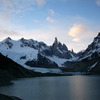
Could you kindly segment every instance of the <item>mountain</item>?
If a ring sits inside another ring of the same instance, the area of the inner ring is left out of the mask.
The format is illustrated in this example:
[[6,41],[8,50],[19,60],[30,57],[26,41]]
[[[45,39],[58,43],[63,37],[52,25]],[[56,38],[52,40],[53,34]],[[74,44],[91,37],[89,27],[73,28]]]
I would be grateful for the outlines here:
[[[88,47],[81,55],[79,59],[81,60],[86,58],[90,58],[90,59],[97,56],[100,56],[100,32],[97,37],[95,37],[93,41]],[[92,58],[92,56],[93,56],[93,57]]]
[[59,58],[61,58],[64,59],[62,58],[66,59],[70,59],[76,56],[78,56],[72,51],[68,50],[67,46],[64,44],[60,43],[57,39],[56,37],[55,40],[52,46],[51,45],[48,49],[44,49],[43,52],[45,55],[51,56],[55,56]]
[[[27,78],[31,77],[46,76],[56,76],[60,75],[62,74],[59,74],[63,72],[59,69],[36,69],[38,70],[34,69],[37,71],[35,71],[31,69],[30,70],[25,68],[12,60],[10,58],[6,57],[0,53],[0,86],[5,85],[13,84],[10,82],[10,81],[17,78]],[[42,70],[42,73],[39,72],[39,70]]]
[[31,77],[37,76],[40,74],[33,71],[27,69],[18,64],[10,59],[4,56],[0,53],[0,85],[2,85],[11,84],[10,80],[18,78],[22,78]]
[[43,42],[39,42],[32,39],[26,39],[22,38],[16,41],[11,39],[9,36],[8,38],[7,38],[0,42],[0,52],[5,56],[6,56],[14,61],[28,69],[31,69],[36,71],[37,69],[38,68],[39,68],[38,72],[39,70],[41,73],[40,68],[54,68],[52,69],[56,68],[56,69],[63,66],[64,62],[72,60],[77,58],[77,54],[76,54],[72,51],[68,50],[67,46],[65,44],[61,44],[56,37],[54,43],[50,46],[47,45]]
[[85,72],[83,71],[87,72],[91,72],[96,74],[100,74],[100,33],[96,36],[98,37],[95,37],[92,43],[88,46],[86,50],[81,53],[79,57],[76,61],[70,61],[65,63],[66,68],[63,70],[70,71],[78,71]]
[[28,69],[32,70],[36,72],[47,73],[62,73],[62,71],[71,72],[88,72],[95,73],[99,74],[100,72],[100,32],[97,37],[95,37],[93,41],[87,48],[87,49],[76,54],[72,49],[72,51],[68,50],[67,46],[66,45],[59,42],[57,38],[55,38],[54,43],[50,46],[47,45],[43,42],[39,42],[32,39],[26,39],[22,38],[18,40],[17,41],[13,40],[9,37],[0,42],[0,52],[5,56],[11,59],[20,65]]
[[37,60],[26,61],[28,62],[24,63],[28,66],[35,67],[40,66],[38,67],[44,68],[46,65],[46,68],[58,68],[58,65],[54,62],[53,62],[41,54],[39,52],[37,55]]

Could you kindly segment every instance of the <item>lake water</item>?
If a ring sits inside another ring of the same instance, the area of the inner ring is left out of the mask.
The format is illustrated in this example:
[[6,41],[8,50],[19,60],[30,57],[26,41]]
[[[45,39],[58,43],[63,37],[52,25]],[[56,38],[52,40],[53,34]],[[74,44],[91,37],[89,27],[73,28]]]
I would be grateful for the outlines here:
[[53,77],[42,77],[30,78],[20,79],[12,82],[16,83],[13,85],[0,87],[0,93],[4,93],[5,94],[19,97],[25,100],[100,100],[100,76],[84,76],[78,75],[80,76],[69,76]]

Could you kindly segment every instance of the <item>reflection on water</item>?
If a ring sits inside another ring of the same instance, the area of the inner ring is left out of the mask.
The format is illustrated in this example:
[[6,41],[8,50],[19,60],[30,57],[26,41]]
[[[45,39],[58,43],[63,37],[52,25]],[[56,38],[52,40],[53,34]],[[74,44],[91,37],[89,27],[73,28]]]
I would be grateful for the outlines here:
[[22,79],[14,81],[15,84],[10,86],[0,87],[0,93],[4,93],[4,94],[16,96],[21,98],[25,100],[100,100],[100,77],[98,76],[65,76],[63,77],[44,77],[30,78]]

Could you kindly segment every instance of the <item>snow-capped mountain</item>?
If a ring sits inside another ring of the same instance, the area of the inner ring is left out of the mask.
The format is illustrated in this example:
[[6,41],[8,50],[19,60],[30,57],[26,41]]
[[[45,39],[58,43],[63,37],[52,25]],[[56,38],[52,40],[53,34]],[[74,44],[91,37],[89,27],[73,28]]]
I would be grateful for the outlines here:
[[86,59],[84,58],[92,59],[94,55],[94,57],[99,56],[100,56],[100,32],[97,37],[95,37],[93,41],[88,47],[81,55],[79,59],[79,60]]
[[61,67],[62,67],[62,70],[69,72],[67,71],[73,72],[71,71],[78,72],[87,72],[100,73],[100,32],[97,37],[94,38],[93,42],[89,45],[87,49],[77,54],[72,51],[68,50],[67,45],[60,43],[56,37],[54,43],[50,46],[46,45],[45,43],[36,41],[32,39],[26,39],[22,38],[18,40],[13,40],[10,38],[9,37],[0,42],[0,53],[1,53],[7,57],[11,59],[21,65],[28,69],[35,70],[33,71],[45,73],[49,72],[54,73],[62,73],[62,71],[58,68]]
[[85,60],[89,61],[89,66],[87,67],[87,71],[96,72],[96,73],[100,73],[100,33],[96,36],[98,37],[95,37],[93,41],[88,47],[81,55],[79,58],[79,61],[84,61]]
[[37,66],[39,68],[43,67],[41,68],[55,68],[62,67],[64,62],[68,61],[66,60],[71,60],[76,58],[77,55],[72,51],[68,50],[67,46],[65,44],[61,44],[60,41],[59,43],[56,37],[55,40],[52,46],[47,46],[45,43],[36,41],[32,39],[26,39],[22,38],[16,41],[11,39],[9,36],[8,38],[7,38],[0,42],[0,52],[4,55],[21,65],[25,67],[26,68],[31,69],[35,68],[33,69],[37,70]]
[[80,57],[75,61],[70,61],[65,63],[65,67],[66,66],[68,67],[64,70],[69,71],[84,71],[96,73],[98,74],[99,73],[100,75],[100,32],[97,36],[97,37],[94,38],[93,42],[89,45],[85,51],[81,52]]
[[45,55],[52,56],[56,56],[60,58],[70,59],[76,56],[78,56],[72,51],[68,50],[67,46],[64,44],[60,43],[57,39],[56,37],[55,40],[52,46],[51,46],[47,49],[43,50],[43,52]]

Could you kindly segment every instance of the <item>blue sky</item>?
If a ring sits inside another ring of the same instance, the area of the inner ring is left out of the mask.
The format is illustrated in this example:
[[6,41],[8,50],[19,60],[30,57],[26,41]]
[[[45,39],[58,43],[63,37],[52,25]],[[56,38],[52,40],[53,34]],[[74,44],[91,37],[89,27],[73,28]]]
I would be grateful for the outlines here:
[[77,52],[84,49],[92,42],[94,37],[97,35],[100,30],[100,0],[0,0],[0,40],[2,40],[8,36],[15,40],[23,37],[29,39],[31,38],[35,40],[42,41],[49,45],[52,45],[53,42],[55,37],[58,37],[58,40],[67,45],[69,49],[73,49]]

